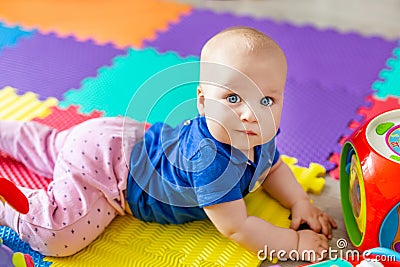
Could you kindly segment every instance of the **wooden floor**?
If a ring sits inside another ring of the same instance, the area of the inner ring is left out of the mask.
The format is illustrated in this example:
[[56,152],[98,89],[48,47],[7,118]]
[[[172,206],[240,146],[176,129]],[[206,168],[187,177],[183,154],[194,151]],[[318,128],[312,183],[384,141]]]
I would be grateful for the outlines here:
[[[256,18],[271,18],[277,21],[282,21],[291,22],[296,25],[313,25],[320,29],[335,29],[341,32],[357,32],[365,36],[379,36],[389,40],[400,39],[400,1],[396,0],[383,0],[379,1],[373,0],[285,0],[253,1],[247,0],[239,1],[177,0],[178,2],[189,3],[194,6],[208,8],[218,12],[225,12],[227,11],[242,15],[250,15]],[[348,241],[347,249],[353,249],[347,235],[343,220],[340,198],[339,182],[328,176],[326,178],[326,185],[321,195],[317,196],[311,194],[311,197],[318,206],[335,218],[339,225],[338,229],[334,231],[333,238],[330,243],[332,249],[337,249],[337,240],[344,238]],[[298,266],[303,262],[280,262],[279,265],[284,266]],[[264,262],[261,266],[268,266],[272,263]]]
[[213,10],[222,12],[227,11],[243,15],[249,15],[259,18],[271,18],[277,21],[285,21],[292,22],[297,25],[311,24],[319,28],[333,28],[342,32],[355,31],[367,36],[376,35],[387,37],[389,39],[398,39],[400,36],[400,1],[396,0],[383,0],[379,1],[373,0],[274,0],[241,0],[235,1],[221,0],[217,1],[207,0],[174,0],[183,3],[189,3],[196,7],[205,7]]

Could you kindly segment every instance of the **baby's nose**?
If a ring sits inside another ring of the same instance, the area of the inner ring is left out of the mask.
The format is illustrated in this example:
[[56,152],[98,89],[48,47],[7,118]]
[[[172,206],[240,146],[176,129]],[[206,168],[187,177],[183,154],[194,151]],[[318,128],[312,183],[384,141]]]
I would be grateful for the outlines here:
[[244,106],[241,112],[240,117],[242,121],[253,122],[257,121],[256,116],[253,109],[247,105],[244,105]]

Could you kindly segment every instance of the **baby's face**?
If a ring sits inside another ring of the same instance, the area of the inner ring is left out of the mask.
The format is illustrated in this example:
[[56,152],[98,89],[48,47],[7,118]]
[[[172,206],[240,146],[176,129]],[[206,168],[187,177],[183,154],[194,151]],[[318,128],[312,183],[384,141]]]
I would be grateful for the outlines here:
[[[205,65],[202,76],[207,80],[198,87],[198,105],[199,113],[205,116],[210,133],[220,142],[232,145],[246,153],[255,146],[268,142],[275,136],[280,123],[283,100],[283,93],[286,80],[286,62],[284,58],[269,51],[252,52],[251,55],[225,50],[217,61],[225,65],[219,64],[214,67]],[[215,84],[206,83],[212,80]]]

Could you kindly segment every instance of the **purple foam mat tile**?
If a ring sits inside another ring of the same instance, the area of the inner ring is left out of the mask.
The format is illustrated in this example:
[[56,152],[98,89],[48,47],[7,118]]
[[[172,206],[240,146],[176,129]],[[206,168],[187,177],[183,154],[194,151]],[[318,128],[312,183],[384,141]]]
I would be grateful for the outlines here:
[[328,88],[317,82],[300,83],[293,79],[288,79],[286,87],[283,110],[280,127],[281,131],[277,140],[278,147],[281,154],[289,155],[297,158],[300,166],[308,166],[312,161],[321,164],[328,170],[335,168],[334,164],[328,161],[330,155],[338,150],[338,143],[340,139],[348,129],[348,125],[356,113],[358,108],[365,104],[365,96],[357,95],[346,87],[334,87]]
[[72,88],[80,88],[80,83],[84,78],[97,75],[97,69],[102,66],[111,64],[113,58],[118,55],[125,53],[125,50],[117,49],[111,44],[101,46],[95,44],[91,41],[79,42],[74,37],[60,38],[53,34],[49,34],[45,35],[38,33],[32,38],[20,40],[18,47],[6,48],[2,51],[0,58],[0,88],[7,86],[11,86],[17,88],[19,93],[24,93],[28,91],[33,91],[39,95],[42,100],[51,96],[61,100],[64,93]]
[[167,31],[159,32],[157,38],[143,43],[154,48],[161,52],[172,50],[176,51],[182,56],[195,55],[199,56],[203,44],[212,36],[224,28],[241,25],[254,27],[266,33],[278,42],[287,55],[289,69],[288,76],[293,77],[300,82],[314,80],[320,81],[328,86],[346,86],[359,93],[369,90],[371,85],[376,79],[380,70],[385,66],[386,59],[390,57],[392,51],[396,46],[396,41],[388,41],[378,37],[364,37],[355,33],[342,34],[334,30],[319,30],[312,26],[296,26],[286,23],[278,22],[268,19],[256,19],[249,17],[233,15],[226,13],[218,14],[208,10],[200,10],[196,9],[182,19],[179,24],[171,25]]

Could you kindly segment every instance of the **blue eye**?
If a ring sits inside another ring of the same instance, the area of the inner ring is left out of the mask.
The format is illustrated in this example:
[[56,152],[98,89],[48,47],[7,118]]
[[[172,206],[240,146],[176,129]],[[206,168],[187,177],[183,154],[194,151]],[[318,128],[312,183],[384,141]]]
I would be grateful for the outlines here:
[[232,103],[236,103],[240,102],[240,97],[237,95],[230,95],[226,98],[228,102]]
[[262,106],[263,105],[268,107],[270,106],[274,103],[273,102],[272,98],[268,97],[263,97],[265,98],[262,98],[260,102]]

